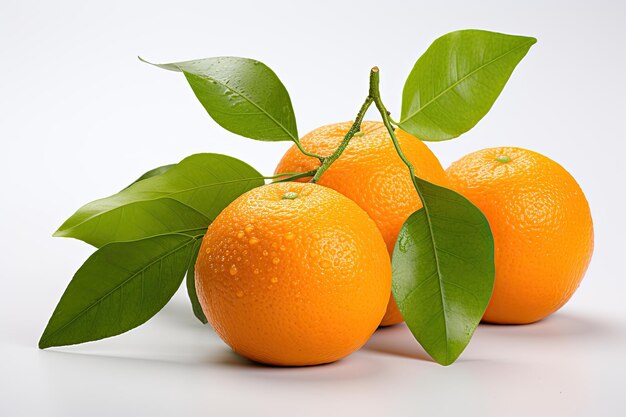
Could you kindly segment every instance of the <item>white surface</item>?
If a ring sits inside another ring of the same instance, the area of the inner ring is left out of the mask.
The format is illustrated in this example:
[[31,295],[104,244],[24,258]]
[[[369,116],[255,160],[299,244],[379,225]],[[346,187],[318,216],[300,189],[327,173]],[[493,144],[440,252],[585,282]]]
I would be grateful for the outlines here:
[[[618,1],[443,2],[312,2],[306,6],[290,2],[157,2],[153,1],[61,2],[2,0],[0,7],[0,136],[3,173],[0,219],[2,263],[0,301],[0,416],[220,415],[422,415],[523,416],[532,415],[625,416],[623,395],[626,345],[624,257],[624,147],[626,6]],[[589,198],[596,226],[596,250],[589,272],[577,294],[565,308],[544,322],[523,327],[481,326],[460,361],[446,368],[431,363],[403,326],[378,332],[363,350],[335,364],[321,367],[280,369],[256,366],[234,355],[210,330],[195,323],[182,293],[149,323],[120,337],[75,347],[40,352],[35,344],[63,290],[91,249],[80,242],[49,237],[56,227],[81,204],[112,193],[149,168],[179,160],[192,153],[207,151],[232,154],[269,174],[289,143],[261,143],[240,138],[218,128],[196,101],[182,77],[139,63],[137,53],[159,62],[223,55],[250,56],[264,61],[276,71],[291,92],[301,134],[319,125],[352,119],[366,93],[368,70],[373,65],[381,66],[382,91],[389,108],[397,115],[402,84],[415,60],[438,35],[467,26],[535,36],[540,40],[517,70],[490,114],[471,132],[459,140],[431,146],[445,165],[474,149],[514,144],[541,152],[560,162],[577,178]]]

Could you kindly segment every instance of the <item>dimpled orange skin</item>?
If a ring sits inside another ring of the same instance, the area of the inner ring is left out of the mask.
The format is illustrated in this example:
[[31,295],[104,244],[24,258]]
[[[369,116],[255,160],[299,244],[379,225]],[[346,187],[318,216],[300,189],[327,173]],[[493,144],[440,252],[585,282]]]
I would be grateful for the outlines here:
[[[268,184],[245,193],[228,206],[209,227],[201,246],[195,269],[196,289],[206,317],[219,336],[238,353],[257,362],[282,366],[315,365],[336,361],[359,349],[375,331],[385,311],[391,284],[390,262],[383,240],[373,221],[353,201],[330,189],[316,184],[291,182]],[[288,191],[298,194],[294,199],[283,198]]]
[[482,321],[505,324],[523,324],[535,322],[544,318],[556,311],[568,301],[579,285],[586,271],[593,252],[593,225],[588,203],[581,189],[573,177],[561,166],[547,157],[521,148],[504,147],[486,149],[467,155],[447,168],[451,187],[464,195],[482,210],[489,222],[494,236],[496,276],[494,292]]
[[[373,219],[383,236],[390,255],[392,254],[398,234],[405,220],[414,212],[421,208],[422,204],[412,184],[407,168],[398,156],[386,129],[381,122],[364,121],[360,131],[365,135],[352,138],[341,157],[323,174],[318,183],[338,191],[356,202]],[[447,185],[447,178],[444,170],[436,157],[424,143],[413,136],[397,128],[396,135],[405,155],[414,166],[417,175],[426,180],[443,186]],[[305,150],[325,156],[332,154],[338,146],[353,123],[346,122],[324,126],[314,130],[303,137],[301,143]],[[317,168],[320,164],[317,159],[305,156],[294,145],[285,154],[276,169],[276,174],[287,172],[302,172]],[[381,323],[382,327],[403,322],[402,317],[390,293],[387,311]]]

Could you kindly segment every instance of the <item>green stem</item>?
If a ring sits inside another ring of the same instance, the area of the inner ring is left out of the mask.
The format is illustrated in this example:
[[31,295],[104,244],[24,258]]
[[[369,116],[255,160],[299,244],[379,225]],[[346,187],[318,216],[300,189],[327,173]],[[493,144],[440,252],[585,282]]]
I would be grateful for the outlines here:
[[320,155],[306,151],[302,146],[302,145],[299,140],[295,140],[294,142],[297,147],[301,153],[307,156],[316,158],[317,159],[323,164],[326,158]]
[[282,173],[277,175],[265,177],[263,178],[268,179],[272,179],[279,178],[287,176],[289,178],[284,178],[277,181],[275,182],[288,182],[296,180],[302,178],[313,176],[316,174],[317,170],[312,170],[308,171],[299,173]]
[[389,113],[384,105],[380,96],[379,87],[379,71],[377,67],[372,68],[373,79],[371,77],[370,90],[370,96],[373,97],[374,103],[382,117],[384,124],[388,131],[395,149],[398,155],[407,167],[410,173],[412,182],[421,199],[421,192],[416,177],[414,168],[404,154],[395,135],[395,131]]
[[374,102],[374,98],[372,94],[372,85],[379,69],[375,67],[370,71],[370,92],[360,109],[351,127],[338,147],[333,154],[325,158],[321,165],[317,170],[314,176],[310,181],[312,183],[316,183],[323,174],[330,166],[333,163],[340,157],[350,141],[356,134],[360,132],[362,122],[365,115],[370,106]]

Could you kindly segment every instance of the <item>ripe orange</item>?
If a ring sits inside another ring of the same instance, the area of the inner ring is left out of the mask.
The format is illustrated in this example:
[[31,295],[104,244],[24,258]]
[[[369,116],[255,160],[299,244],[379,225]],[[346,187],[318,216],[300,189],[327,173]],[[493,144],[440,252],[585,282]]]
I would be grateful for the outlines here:
[[202,243],[196,265],[196,286],[199,299],[208,320],[220,337],[238,353],[258,362],[279,365],[311,365],[332,362],[348,355],[361,347],[376,329],[385,311],[391,284],[391,272],[389,258],[384,242],[374,223],[365,212],[349,199],[330,189],[316,184],[291,182],[266,185],[245,193],[228,206],[209,227]]
[[[378,227],[385,241],[389,254],[392,254],[399,231],[408,216],[423,206],[412,184],[407,168],[398,156],[389,137],[387,130],[381,122],[366,121],[362,124],[361,131],[364,135],[354,137],[338,160],[334,162],[322,176],[318,183],[338,191],[354,201],[369,214]],[[405,154],[414,167],[418,176],[429,181],[445,186],[447,182],[445,172],[436,157],[422,141],[399,129],[395,133]],[[328,125],[314,130],[301,139],[302,146],[308,151],[326,156],[333,153],[353,123],[346,122]],[[307,171],[319,167],[319,160],[303,155],[294,145],[285,154],[276,169],[276,173]],[[390,293],[389,304],[381,325],[390,325],[402,322],[402,317]]]
[[593,224],[588,203],[581,189],[572,176],[561,166],[547,157],[521,148],[504,147],[487,149],[469,154],[452,164],[447,170],[452,188],[464,195],[482,210],[489,222],[494,236],[496,276],[494,292],[483,319],[488,322],[516,324],[531,323],[542,319],[556,311],[568,301],[579,285],[589,264],[593,250]]

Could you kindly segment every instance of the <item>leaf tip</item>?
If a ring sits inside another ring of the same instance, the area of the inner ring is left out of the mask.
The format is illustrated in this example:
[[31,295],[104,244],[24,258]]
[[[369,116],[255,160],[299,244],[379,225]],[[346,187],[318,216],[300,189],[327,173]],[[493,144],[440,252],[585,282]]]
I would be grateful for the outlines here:
[[458,354],[450,354],[449,352],[444,355],[433,355],[431,354],[432,359],[438,364],[443,366],[446,367],[452,364],[457,360],[460,355],[460,351]]
[[52,346],[52,344],[48,343],[46,339],[46,335],[45,330],[38,342],[38,348],[42,350]]
[[158,68],[165,69],[171,71],[178,72],[182,72],[181,68],[176,64],[175,63],[167,64],[157,64],[149,61],[145,59],[138,55],[137,57],[141,62],[154,66]]

